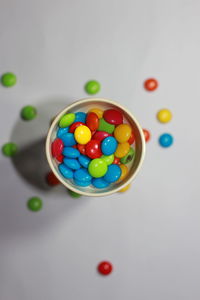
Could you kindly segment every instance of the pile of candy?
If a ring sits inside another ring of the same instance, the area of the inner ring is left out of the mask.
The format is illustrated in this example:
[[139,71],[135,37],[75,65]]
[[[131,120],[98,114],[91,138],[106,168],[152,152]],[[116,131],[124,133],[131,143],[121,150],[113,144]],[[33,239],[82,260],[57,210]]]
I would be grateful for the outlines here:
[[99,189],[108,187],[112,183],[121,181],[128,175],[129,169],[127,164],[131,162],[132,163],[135,156],[135,150],[131,146],[135,141],[131,126],[129,124],[123,123],[123,114],[119,111],[114,109],[110,109],[103,111],[97,107],[88,111],[88,113],[83,112],[71,113],[66,114],[60,119],[56,138],[52,144],[52,155],[59,164],[58,169],[64,178],[72,180],[78,186],[86,187],[92,184],[94,187]]

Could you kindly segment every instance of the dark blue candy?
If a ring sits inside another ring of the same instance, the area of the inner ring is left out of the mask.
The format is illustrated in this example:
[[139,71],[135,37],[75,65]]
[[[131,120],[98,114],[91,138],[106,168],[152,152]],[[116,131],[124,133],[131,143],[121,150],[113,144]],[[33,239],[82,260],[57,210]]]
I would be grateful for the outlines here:
[[120,167],[116,164],[112,164],[108,166],[108,170],[104,177],[102,178],[106,181],[110,183],[112,183],[116,181],[120,178],[122,172]]
[[63,161],[65,165],[69,168],[73,170],[77,170],[80,169],[81,166],[79,162],[78,161],[78,160],[71,158],[64,158],[64,159]]
[[76,144],[76,142],[74,138],[74,134],[72,133],[66,133],[62,135],[61,138],[63,140],[64,146],[72,146]]
[[82,112],[78,112],[76,113],[75,114],[75,121],[73,122],[81,122],[85,123],[86,119],[86,113]]
[[74,172],[74,178],[79,181],[85,181],[83,182],[90,181],[91,181],[92,177],[88,172],[86,169],[82,168],[83,169],[80,169]]
[[59,164],[58,168],[60,172],[65,178],[69,179],[73,178],[73,171],[70,169],[64,164]]
[[102,178],[93,178],[92,180],[92,184],[95,185],[93,186],[100,189],[105,188],[109,186],[109,183]]
[[76,149],[72,147],[64,147],[64,149],[62,153],[63,155],[69,158],[76,158],[80,156],[80,152]]
[[84,155],[80,155],[78,158],[79,162],[84,168],[88,168],[88,166],[91,160],[90,158]]
[[114,153],[116,151],[118,144],[115,138],[111,136],[109,136],[104,139],[103,140],[101,144],[101,151],[102,151],[104,155],[110,155]]
[[68,133],[69,129],[69,127],[64,127],[66,128],[59,128],[57,132],[57,137],[60,138],[61,138],[61,137],[64,133]]

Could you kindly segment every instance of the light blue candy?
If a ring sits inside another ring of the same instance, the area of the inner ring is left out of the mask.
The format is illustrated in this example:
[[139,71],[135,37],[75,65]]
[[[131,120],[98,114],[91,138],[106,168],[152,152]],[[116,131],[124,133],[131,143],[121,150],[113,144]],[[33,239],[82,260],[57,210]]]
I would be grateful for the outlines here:
[[159,142],[161,146],[165,148],[170,147],[173,143],[173,136],[171,134],[165,133],[163,134],[159,137]]
[[74,172],[74,178],[79,181],[85,181],[83,182],[91,181],[92,177],[88,172],[86,169],[82,168],[83,169],[80,169]]
[[61,138],[63,140],[64,146],[72,146],[76,144],[76,142],[74,138],[74,134],[72,133],[66,133],[62,135]]
[[104,155],[110,155],[114,153],[116,151],[118,144],[115,138],[111,136],[110,136],[108,137],[107,137],[102,141],[101,146],[101,151],[102,151]]
[[78,112],[76,113],[75,114],[75,121],[73,122],[81,122],[85,123],[86,119],[86,113],[82,112]]
[[112,164],[108,166],[108,170],[104,177],[102,178],[106,181],[110,183],[112,183],[116,181],[120,178],[122,172],[120,167],[119,166],[115,164]]
[[59,164],[58,168],[60,172],[63,176],[64,177],[68,179],[74,178],[73,177],[73,171],[66,166],[66,165],[62,163],[63,164]]
[[93,186],[100,189],[105,188],[109,186],[109,182],[106,181],[102,178],[93,178],[92,180],[92,184],[95,185]]
[[72,147],[64,147],[62,154],[67,157],[70,158],[78,158],[80,156],[80,152],[76,149]]
[[84,155],[80,155],[78,158],[79,162],[84,168],[88,168],[88,166],[91,160],[90,158]]
[[74,179],[74,183],[79,186],[86,187],[90,185],[91,183],[91,181],[80,181],[76,179]]
[[69,168],[73,170],[77,170],[80,169],[81,166],[77,159],[69,158],[64,158],[63,162],[64,162],[65,165]]
[[60,138],[61,138],[61,137],[64,133],[68,133],[69,129],[69,127],[64,127],[66,128],[59,128],[57,132],[57,137]]

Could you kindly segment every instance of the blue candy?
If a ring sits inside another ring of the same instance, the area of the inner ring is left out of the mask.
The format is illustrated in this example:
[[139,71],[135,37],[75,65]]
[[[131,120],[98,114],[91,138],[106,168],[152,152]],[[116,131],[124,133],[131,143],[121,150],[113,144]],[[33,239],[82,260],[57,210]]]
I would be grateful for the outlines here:
[[93,178],[92,180],[92,184],[95,185],[93,186],[100,189],[105,188],[109,186],[109,182],[106,181],[102,178]]
[[64,146],[72,146],[76,144],[76,142],[74,138],[74,134],[72,133],[66,133],[62,135],[61,138],[63,140]]
[[81,122],[85,123],[86,119],[86,113],[82,112],[78,112],[76,113],[75,114],[75,121],[73,122]]
[[74,183],[79,186],[86,187],[90,185],[91,183],[91,181],[80,181],[76,179],[74,179]]
[[70,169],[64,164],[59,164],[58,168],[60,172],[63,176],[64,177],[68,179],[74,178],[73,177],[73,171]]
[[71,158],[64,158],[64,159],[63,161],[66,166],[71,169],[76,170],[80,169],[81,166],[79,162],[78,161],[78,160]]
[[88,168],[88,166],[91,160],[90,158],[84,155],[80,155],[78,158],[79,162],[84,168]]
[[57,137],[60,138],[61,138],[61,137],[64,133],[68,133],[69,129],[69,127],[64,127],[66,128],[59,128],[57,132]]
[[165,148],[170,147],[173,143],[173,136],[171,134],[165,133],[163,134],[159,137],[159,142],[161,146]]
[[67,157],[70,158],[76,158],[80,156],[80,152],[76,149],[72,147],[64,147],[62,154]]
[[104,139],[103,140],[101,144],[101,151],[102,151],[104,155],[110,155],[114,153],[116,151],[118,144],[115,138],[111,136],[109,136]]
[[86,169],[82,168],[83,169],[80,169],[76,171],[75,170],[74,177],[75,179],[79,181],[85,181],[83,182],[91,181],[92,177],[88,172]]
[[108,170],[104,177],[102,178],[106,181],[110,183],[117,181],[120,177],[122,172],[120,167],[119,166],[115,164],[112,164],[108,166]]

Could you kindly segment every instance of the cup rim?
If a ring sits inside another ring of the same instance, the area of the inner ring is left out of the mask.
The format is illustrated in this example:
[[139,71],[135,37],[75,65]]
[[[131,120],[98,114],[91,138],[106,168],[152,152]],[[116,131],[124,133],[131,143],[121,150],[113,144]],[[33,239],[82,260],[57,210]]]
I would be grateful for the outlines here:
[[[92,97],[90,98],[85,98],[74,101],[74,102],[66,107],[56,115],[47,133],[45,149],[47,160],[51,169],[60,182],[67,188],[72,191],[82,195],[85,196],[101,197],[110,195],[119,191],[132,182],[134,178],[135,178],[141,167],[145,156],[146,146],[146,144],[142,128],[141,127],[137,120],[128,109],[127,109],[120,104],[110,99],[104,98]],[[60,174],[56,170],[52,161],[50,150],[51,138],[52,133],[55,126],[63,115],[68,111],[74,109],[77,105],[81,104],[94,102],[95,101],[96,101],[113,105],[120,108],[121,110],[126,112],[126,113],[133,121],[137,127],[138,130],[140,134],[141,142],[141,155],[140,160],[137,167],[135,171],[130,178],[119,187],[114,188],[109,191],[103,192],[102,193],[88,192],[81,191],[72,186],[66,181],[64,180]]]

